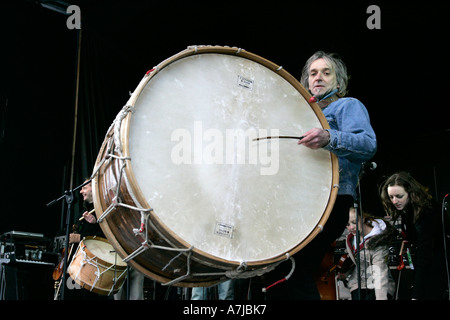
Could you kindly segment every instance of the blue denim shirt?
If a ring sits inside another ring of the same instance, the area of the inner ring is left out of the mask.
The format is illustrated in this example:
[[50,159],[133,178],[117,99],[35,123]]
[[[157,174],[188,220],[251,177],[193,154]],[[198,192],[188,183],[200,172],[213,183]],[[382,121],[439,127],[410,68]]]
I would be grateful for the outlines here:
[[362,163],[371,159],[377,151],[377,144],[375,132],[371,126],[368,112],[365,106],[358,100],[354,98],[343,98],[331,103],[322,110],[329,124],[330,142],[323,148],[332,152],[338,156],[339,166],[339,188],[338,195],[342,195],[346,194],[355,197],[359,174]]

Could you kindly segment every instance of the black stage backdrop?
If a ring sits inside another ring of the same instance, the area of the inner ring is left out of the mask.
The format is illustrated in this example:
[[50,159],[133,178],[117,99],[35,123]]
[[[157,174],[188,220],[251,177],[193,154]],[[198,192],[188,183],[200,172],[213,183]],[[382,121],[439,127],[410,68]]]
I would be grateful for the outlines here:
[[[348,95],[360,99],[368,108],[378,139],[379,150],[373,161],[377,163],[377,169],[366,173],[361,182],[363,209],[381,216],[377,186],[384,177],[398,170],[408,170],[431,191],[439,202],[450,189],[448,93],[450,86],[448,72],[448,27],[445,19],[445,2],[341,1],[337,2],[255,1],[67,1],[80,6],[82,22],[81,31],[68,29],[66,22],[69,16],[45,8],[36,1],[22,1],[0,5],[1,40],[0,105],[1,114],[0,151],[1,171],[0,234],[13,230],[43,233],[51,238],[60,231],[64,209],[61,203],[48,207],[47,203],[62,195],[64,191],[77,186],[91,174],[98,152],[107,130],[147,70],[191,45],[222,45],[239,47],[281,65],[298,79],[305,60],[317,50],[339,53],[347,65],[351,76]],[[366,23],[371,14],[366,11],[371,4],[377,4],[381,10],[381,29],[369,29]],[[79,202],[74,209],[78,213]]]

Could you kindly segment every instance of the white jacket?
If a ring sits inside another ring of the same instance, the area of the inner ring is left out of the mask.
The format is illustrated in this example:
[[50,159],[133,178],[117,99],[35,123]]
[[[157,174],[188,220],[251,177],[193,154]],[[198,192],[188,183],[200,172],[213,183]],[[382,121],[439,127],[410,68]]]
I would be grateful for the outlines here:
[[[387,260],[389,253],[387,242],[382,242],[375,246],[370,245],[371,240],[376,243],[377,237],[383,237],[386,226],[385,222],[381,219],[377,219],[371,232],[364,237],[364,249],[361,248],[360,253],[360,263],[361,289],[375,289],[376,300],[384,300],[388,299],[388,294],[394,297],[395,293],[395,283],[390,272]],[[355,266],[349,277],[348,284],[350,291],[356,290],[358,287],[358,281],[355,255],[353,250],[355,237],[350,233],[346,242],[347,251]]]

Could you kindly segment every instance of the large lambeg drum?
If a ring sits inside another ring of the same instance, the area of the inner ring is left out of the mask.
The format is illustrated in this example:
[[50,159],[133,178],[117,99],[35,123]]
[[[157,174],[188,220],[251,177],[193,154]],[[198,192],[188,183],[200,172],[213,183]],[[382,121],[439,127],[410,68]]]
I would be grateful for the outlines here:
[[243,277],[265,273],[307,245],[322,229],[334,204],[338,183],[338,164],[336,156],[324,149],[313,150],[297,144],[298,140],[277,138],[283,136],[298,136],[312,128],[328,128],[328,124],[318,105],[308,102],[310,96],[297,80],[281,67],[259,56],[237,48],[211,46],[190,47],[164,61],[145,75],[109,130],[99,153],[93,173],[93,190],[95,211],[103,232],[124,261],[147,276],[164,284],[193,287],[208,286],[231,277]]

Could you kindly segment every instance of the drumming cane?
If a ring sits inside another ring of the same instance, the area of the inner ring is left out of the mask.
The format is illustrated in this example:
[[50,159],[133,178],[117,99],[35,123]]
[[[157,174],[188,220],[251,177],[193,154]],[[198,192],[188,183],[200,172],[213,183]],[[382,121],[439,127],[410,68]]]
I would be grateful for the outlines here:
[[296,139],[300,140],[304,138],[304,136],[267,136],[269,137],[265,137],[257,138],[253,139],[253,141],[267,140],[272,139]]
[[[94,209],[90,211],[89,210],[88,214],[91,214],[95,212],[95,209]],[[86,218],[83,216],[79,218],[79,221],[81,221]]]

